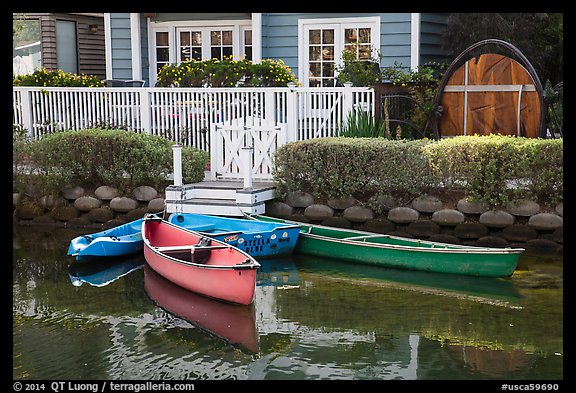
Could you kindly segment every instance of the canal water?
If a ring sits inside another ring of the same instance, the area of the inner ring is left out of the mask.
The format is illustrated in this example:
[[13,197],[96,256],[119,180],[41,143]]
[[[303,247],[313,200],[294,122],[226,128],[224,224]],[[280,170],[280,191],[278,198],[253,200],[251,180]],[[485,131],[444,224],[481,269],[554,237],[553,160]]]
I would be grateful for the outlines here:
[[562,254],[524,254],[514,275],[508,279],[489,279],[384,269],[298,255],[282,259],[260,261],[255,303],[250,307],[230,305],[204,298],[176,287],[149,269],[140,254],[129,258],[103,260],[80,265],[65,254],[71,238],[89,232],[60,228],[41,229],[14,225],[13,232],[13,379],[168,380],[202,379],[275,380],[363,379],[378,380],[563,380],[563,285]]

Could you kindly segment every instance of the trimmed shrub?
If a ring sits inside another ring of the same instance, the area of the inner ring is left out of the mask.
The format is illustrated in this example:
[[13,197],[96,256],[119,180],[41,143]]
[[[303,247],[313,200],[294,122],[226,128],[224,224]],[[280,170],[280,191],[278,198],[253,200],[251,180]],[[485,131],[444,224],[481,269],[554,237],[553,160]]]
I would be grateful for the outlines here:
[[276,152],[274,159],[275,170],[274,174],[280,195],[295,191],[304,191],[312,193],[315,197],[324,199],[338,198],[351,195],[360,200],[365,200],[379,193],[393,193],[400,195],[412,196],[437,183],[430,171],[426,157],[421,154],[422,146],[429,142],[425,140],[402,140],[396,141],[378,138],[341,138],[322,138],[290,143],[283,146]]
[[405,201],[417,195],[440,189],[463,191],[473,200],[484,201],[491,207],[504,206],[511,200],[517,198],[532,199],[550,207],[563,199],[563,140],[530,139],[496,135],[486,136],[463,136],[438,140],[389,140],[382,138],[323,138],[289,143],[278,149],[274,158],[274,174],[280,198],[293,191],[311,192],[317,198],[326,199],[350,196],[366,202],[380,194],[392,194]]
[[559,139],[539,139],[497,135],[483,136],[474,135],[447,138],[428,144],[423,152],[427,157],[432,168],[443,180],[443,186],[454,188],[464,188],[471,199],[484,201],[491,206],[504,206],[511,200],[517,198],[525,198],[545,203],[554,204],[562,200],[563,188],[563,141]]
[[[31,164],[40,173],[45,188],[53,191],[65,184],[71,184],[89,187],[105,184],[127,191],[135,186],[146,185],[162,187],[168,184],[167,175],[173,171],[172,142],[161,137],[121,130],[87,129],[86,130],[58,132],[44,136],[41,140],[30,142],[28,148]],[[186,182],[200,182],[204,176],[204,168],[209,158],[206,152],[190,147],[183,147],[182,156],[183,177]]]

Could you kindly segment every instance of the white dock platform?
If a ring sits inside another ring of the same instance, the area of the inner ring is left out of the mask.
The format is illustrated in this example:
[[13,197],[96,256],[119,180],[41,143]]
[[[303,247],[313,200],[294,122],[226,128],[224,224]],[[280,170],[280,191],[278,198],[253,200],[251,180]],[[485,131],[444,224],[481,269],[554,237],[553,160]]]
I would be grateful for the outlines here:
[[182,185],[171,185],[166,188],[165,208],[167,213],[192,213],[225,216],[243,216],[243,214],[265,214],[265,201],[274,199],[275,189],[273,182],[253,182],[251,187],[245,189],[243,181],[232,181],[220,180],[214,181],[207,180],[197,183]]

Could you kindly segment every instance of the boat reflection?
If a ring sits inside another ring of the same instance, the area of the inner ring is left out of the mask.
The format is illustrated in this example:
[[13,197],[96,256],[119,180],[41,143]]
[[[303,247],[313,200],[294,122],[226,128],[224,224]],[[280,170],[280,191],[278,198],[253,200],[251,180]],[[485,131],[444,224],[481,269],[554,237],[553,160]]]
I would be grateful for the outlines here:
[[464,297],[479,301],[514,307],[513,303],[517,302],[522,296],[513,283],[509,278],[502,278],[480,277],[409,270],[393,269],[375,266],[357,264],[306,255],[298,255],[297,264],[299,271],[314,274],[321,274],[326,277],[336,277],[340,279],[365,280],[383,285],[398,286],[408,289],[441,295]]
[[132,255],[128,256],[93,258],[83,262],[73,261],[68,267],[68,273],[73,285],[78,286],[87,283],[93,286],[100,287],[107,285],[116,280],[136,270],[140,269],[144,265],[145,261],[142,255]]
[[294,259],[290,256],[280,258],[264,259],[258,261],[261,265],[257,273],[257,277],[256,286],[273,286],[279,289],[284,289],[297,288],[300,284],[301,281],[298,275]]
[[256,324],[256,313],[254,304],[246,306],[227,303],[210,299],[186,290],[165,279],[153,270],[149,265],[145,263],[144,270],[144,284],[145,290],[151,300],[168,312],[191,323],[199,328],[224,340],[237,347],[250,353],[255,354],[259,352],[259,337]]

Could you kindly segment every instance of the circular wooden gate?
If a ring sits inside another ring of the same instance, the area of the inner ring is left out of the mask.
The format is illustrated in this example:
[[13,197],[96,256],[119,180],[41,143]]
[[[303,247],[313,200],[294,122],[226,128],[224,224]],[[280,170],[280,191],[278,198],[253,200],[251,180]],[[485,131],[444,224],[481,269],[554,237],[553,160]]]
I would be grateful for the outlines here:
[[[543,136],[543,103],[542,88],[539,80],[528,60],[521,56],[528,65],[528,69],[514,59],[500,54],[486,53],[471,58],[463,63],[466,54],[471,52],[472,46],[457,58],[449,68],[440,84],[438,100],[442,108],[442,112],[438,125],[439,136],[503,134],[536,138]],[[474,49],[482,43],[474,45]],[[494,42],[499,40],[485,40]]]

